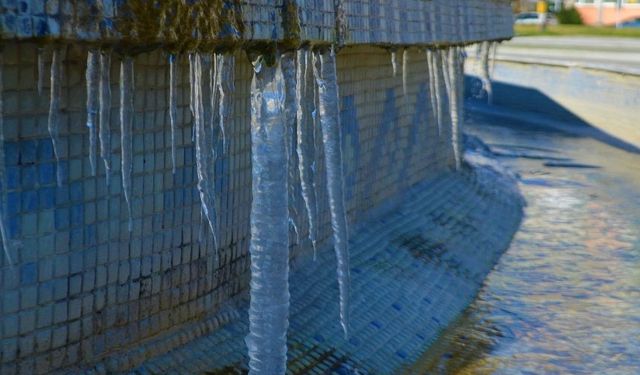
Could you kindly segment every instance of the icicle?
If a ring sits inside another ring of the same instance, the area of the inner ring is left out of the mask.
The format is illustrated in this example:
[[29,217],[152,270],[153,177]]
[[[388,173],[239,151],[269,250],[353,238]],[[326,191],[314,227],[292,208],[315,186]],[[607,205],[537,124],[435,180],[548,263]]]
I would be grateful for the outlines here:
[[490,68],[489,59],[491,51],[491,42],[486,41],[482,43],[481,68],[481,78],[483,89],[487,95],[487,103],[492,106],[493,103],[493,91],[490,72]]
[[96,127],[98,123],[98,115],[99,107],[98,103],[99,73],[99,53],[94,50],[89,50],[87,56],[87,63],[85,75],[86,83],[87,100],[86,104],[87,116],[87,120],[86,125],[89,131],[89,142],[90,146],[89,153],[89,157],[92,175],[96,176],[96,158],[97,140]]
[[335,251],[337,259],[337,270],[340,293],[340,313],[341,323],[346,336],[348,335],[350,274],[349,267],[348,234],[346,213],[344,201],[344,188],[341,146],[341,135],[338,96],[335,52],[332,51],[314,54],[314,74],[318,86],[320,119],[327,177],[327,188],[328,192]]
[[39,96],[42,96],[43,89],[44,83],[44,72],[45,68],[44,61],[44,48],[40,47],[37,50],[37,75],[38,73],[37,82],[37,91]]
[[2,238],[2,244],[7,264],[13,267],[13,262],[11,254],[9,235],[6,225],[6,202],[7,196],[6,189],[5,168],[4,132],[4,124],[3,119],[4,115],[3,108],[3,53],[0,48],[0,187],[1,191],[0,198],[0,234]]
[[427,58],[427,62],[429,78],[429,90],[430,108],[433,115],[434,120],[438,128],[438,135],[441,131],[440,126],[440,121],[438,117],[437,102],[436,94],[437,92],[436,87],[435,70],[436,68],[434,62],[435,61],[434,56],[435,52],[431,50],[427,50],[426,54]]
[[408,54],[407,49],[403,49],[402,60],[402,78],[403,90],[403,94],[406,99],[407,96],[407,78],[408,70],[407,72],[408,58]]
[[228,150],[226,136],[227,126],[231,125],[233,104],[232,105],[233,94],[235,90],[234,78],[235,62],[235,57],[231,54],[224,54],[218,59],[219,63],[216,68],[219,75],[218,82],[219,108],[219,125],[223,143],[223,151],[225,154]]
[[285,135],[288,159],[288,183],[289,205],[289,222],[295,233],[296,237],[296,243],[299,243],[299,227],[298,223],[299,217],[297,210],[297,201],[296,190],[299,185],[297,154],[294,154],[297,144],[296,140],[297,136],[297,85],[296,54],[287,52],[281,56],[281,68],[285,85],[285,101],[284,105],[285,123]]
[[110,121],[111,113],[111,84],[110,80],[111,62],[110,51],[102,51],[100,54],[100,71],[99,94],[99,132],[100,154],[105,166],[106,181],[106,185],[110,186],[111,164],[111,125]]
[[169,55],[169,79],[170,83],[169,94],[169,103],[170,107],[169,112],[171,135],[171,151],[172,169],[172,173],[176,174],[176,141],[177,119],[177,75],[178,77],[176,55]]
[[62,186],[62,170],[60,164],[60,141],[59,137],[61,82],[61,65],[60,67],[61,51],[58,49],[54,49],[52,53],[51,71],[50,98],[48,125],[48,129],[52,142],[54,154],[57,163],[56,174],[58,186]]
[[391,53],[391,61],[393,73],[393,77],[396,77],[397,75],[397,54],[395,50],[392,50]]
[[211,81],[212,67],[212,59],[210,54],[196,54],[194,59],[190,61],[194,75],[194,93],[192,107],[194,111],[195,145],[196,165],[198,180],[197,186],[201,202],[201,207],[208,224],[214,240],[214,248],[217,248],[217,220],[215,204],[215,186],[213,174],[214,160],[214,143],[211,125],[213,109],[211,99],[214,86]]
[[[196,62],[195,64],[196,54],[191,52],[188,57],[189,61],[189,73],[190,95],[190,111],[193,119],[195,116],[195,110],[194,106],[195,102],[195,86],[196,88],[195,80],[196,82],[195,75],[195,68]],[[192,142],[195,142],[196,131],[195,126],[192,126]]]
[[125,56],[121,62],[120,81],[120,114],[121,136],[121,161],[122,185],[127,206],[129,219],[128,224],[128,229],[131,233],[133,229],[132,210],[132,198],[133,142],[132,138],[133,126],[134,104],[134,71],[133,58],[129,56]]
[[286,141],[286,128],[283,108],[285,97],[285,84],[279,64],[275,66],[264,66],[259,59],[254,65],[254,74],[251,87],[252,184],[251,235],[250,245],[251,265],[251,295],[249,312],[250,332],[245,341],[248,349],[250,374],[284,374],[286,370],[286,335],[288,327],[289,303],[289,239],[287,169],[281,166],[288,165]]
[[451,123],[451,140],[455,163],[456,170],[459,170],[461,165],[459,134],[460,104],[459,105],[460,96],[459,89],[460,91],[459,78],[459,62],[460,64],[457,48],[453,47],[448,50],[448,68],[447,75],[449,76],[450,92],[449,98],[450,102]]
[[315,260],[316,254],[317,222],[317,199],[315,187],[315,181],[313,165],[314,157],[314,122],[312,117],[314,110],[314,86],[310,51],[306,49],[297,50],[297,77],[296,96],[297,118],[297,127],[296,148],[298,160],[298,166],[301,184],[301,188],[309,223],[309,238],[312,244]]
[[444,85],[442,74],[442,67],[440,55],[440,51],[434,51],[432,56],[433,60],[434,78],[435,102],[436,106],[436,115],[438,130],[438,135],[441,135],[442,130],[444,123],[444,108],[445,106],[443,85]]

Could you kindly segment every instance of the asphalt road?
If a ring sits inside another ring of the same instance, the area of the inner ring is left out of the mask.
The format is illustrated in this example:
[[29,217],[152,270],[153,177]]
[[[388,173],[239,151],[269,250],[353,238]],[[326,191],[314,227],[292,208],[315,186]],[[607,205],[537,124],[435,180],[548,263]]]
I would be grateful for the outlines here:
[[502,43],[497,52],[497,59],[533,63],[584,67],[640,75],[640,38],[584,37],[539,37],[517,37],[510,41]]

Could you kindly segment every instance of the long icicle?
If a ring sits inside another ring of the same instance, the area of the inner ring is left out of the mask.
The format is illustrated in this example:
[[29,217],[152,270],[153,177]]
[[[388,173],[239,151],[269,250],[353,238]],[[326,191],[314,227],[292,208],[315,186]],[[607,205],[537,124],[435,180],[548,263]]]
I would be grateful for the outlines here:
[[0,198],[0,234],[2,238],[2,244],[6,261],[13,268],[13,261],[11,254],[9,235],[6,225],[6,205],[7,197],[6,188],[5,169],[4,131],[3,84],[3,52],[0,46],[0,187],[1,191]]
[[228,149],[227,142],[227,126],[231,125],[233,104],[232,101],[235,90],[234,78],[235,62],[235,56],[231,54],[222,54],[219,60],[220,64],[216,67],[219,73],[218,85],[219,95],[219,125],[223,143],[223,152],[227,153]]
[[441,131],[440,127],[440,123],[438,117],[436,93],[435,78],[435,67],[434,62],[433,51],[428,49],[426,52],[429,84],[429,99],[430,109],[433,116],[434,122],[436,123],[438,131],[439,136]]
[[339,100],[336,66],[336,57],[333,48],[331,51],[319,52],[314,55],[314,72],[319,92],[319,108],[325,159],[325,165],[327,177],[327,188],[328,192],[335,251],[337,259],[337,270],[340,295],[340,317],[345,336],[348,336],[349,316],[349,299],[350,277],[347,220],[344,199],[344,189],[339,108],[338,98]]
[[259,58],[254,64],[254,73],[251,86],[252,188],[250,253],[251,257],[251,279],[249,317],[250,331],[245,340],[248,347],[250,375],[264,374],[284,374],[286,370],[287,347],[286,336],[289,323],[289,238],[287,169],[282,167],[288,165],[284,111],[285,85],[279,62],[274,66],[264,66]]
[[97,135],[96,128],[98,123],[99,107],[99,52],[95,50],[89,50],[87,54],[87,63],[85,75],[86,83],[87,100],[86,103],[86,114],[87,118],[86,125],[89,131],[89,142],[90,146],[89,151],[89,157],[92,176],[96,176],[96,160],[97,156],[96,152],[97,148]]
[[289,206],[289,222],[296,236],[296,243],[299,243],[300,238],[299,227],[299,217],[297,209],[297,189],[300,184],[299,179],[297,156],[295,152],[297,133],[297,108],[296,104],[297,100],[297,84],[296,55],[292,52],[287,52],[282,55],[281,60],[281,68],[285,85],[285,101],[284,105],[285,123],[285,136],[288,159],[288,184]]
[[459,81],[459,70],[458,65],[460,64],[457,47],[453,47],[448,50],[448,68],[447,73],[449,77],[450,90],[449,101],[450,99],[451,125],[451,140],[455,163],[456,170],[459,170],[461,166],[461,161],[459,143],[459,125],[461,113],[460,112],[460,97],[459,92],[460,88]]
[[177,81],[178,75],[177,68],[178,64],[176,55],[169,55],[169,81],[170,85],[169,90],[169,113],[171,136],[171,150],[172,172],[175,176],[176,170],[176,143],[177,121]]
[[132,196],[133,146],[132,131],[133,133],[134,96],[134,87],[133,89],[134,71],[133,58],[130,56],[126,56],[121,60],[120,79],[120,114],[121,136],[121,162],[122,184],[124,194],[127,205],[128,215],[128,229],[130,233],[133,229],[132,208]]
[[57,48],[53,50],[52,55],[50,85],[50,99],[48,123],[48,131],[50,135],[57,166],[56,173],[57,183],[59,187],[62,186],[63,181],[60,160],[60,128],[60,107],[61,85],[61,50]]
[[491,46],[491,42],[487,41],[483,41],[481,47],[481,79],[483,88],[486,93],[487,97],[487,103],[491,106],[493,103],[493,89],[491,80],[490,67],[490,62]]
[[444,121],[444,96],[443,83],[443,79],[441,74],[440,51],[433,51],[432,56],[432,62],[434,78],[435,105],[436,103],[435,112],[437,121],[438,131],[438,135],[441,135],[443,127]]
[[44,73],[45,69],[44,58],[44,48],[40,46],[37,50],[37,75],[38,73],[37,82],[37,91],[39,96],[42,96],[44,83]]
[[313,127],[314,89],[313,72],[312,68],[311,55],[308,49],[301,49],[297,51],[297,70],[296,105],[297,109],[296,148],[298,159],[298,166],[304,203],[306,208],[309,226],[308,234],[312,244],[315,259],[316,255],[317,221],[317,199],[314,180],[315,180],[313,166],[315,141]]
[[99,132],[100,154],[105,166],[106,184],[108,187],[110,184],[111,168],[111,93],[111,83],[110,79],[111,67],[111,56],[109,51],[102,51],[100,54],[100,72],[99,95]]
[[211,70],[212,60],[211,55],[197,53],[190,62],[194,75],[194,88],[192,105],[194,112],[196,167],[198,179],[197,186],[201,202],[201,208],[213,237],[214,248],[217,248],[217,220],[215,204],[215,197],[213,175],[214,151],[214,143],[211,125],[213,109],[211,98],[214,86],[211,80],[212,68]]

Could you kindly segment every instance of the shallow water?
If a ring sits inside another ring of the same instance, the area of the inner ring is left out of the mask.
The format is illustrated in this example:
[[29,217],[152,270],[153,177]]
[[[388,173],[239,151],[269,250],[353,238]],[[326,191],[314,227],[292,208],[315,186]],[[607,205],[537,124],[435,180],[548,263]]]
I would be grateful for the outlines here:
[[497,119],[475,116],[465,130],[469,133],[480,137],[520,179],[520,188],[527,201],[524,221],[512,244],[488,278],[476,301],[415,367],[416,372],[455,374],[461,373],[534,374],[546,373],[635,374],[640,373],[640,155],[619,150],[597,141]]

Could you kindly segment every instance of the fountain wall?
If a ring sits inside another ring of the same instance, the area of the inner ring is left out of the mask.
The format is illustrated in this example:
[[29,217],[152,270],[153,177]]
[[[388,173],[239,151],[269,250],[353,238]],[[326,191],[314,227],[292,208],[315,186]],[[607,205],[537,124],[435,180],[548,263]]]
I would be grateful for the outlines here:
[[[0,265],[1,373],[40,373],[65,369],[106,368],[125,371],[218,328],[234,316],[230,307],[246,298],[250,278],[249,241],[251,186],[250,84],[253,70],[245,51],[260,50],[259,42],[280,40],[288,49],[291,43],[332,44],[342,34],[344,45],[337,57],[345,200],[348,222],[355,225],[376,215],[382,207],[392,207],[412,186],[456,168],[451,128],[438,129],[428,102],[431,94],[425,49],[511,37],[511,10],[505,2],[479,1],[345,1],[343,31],[337,31],[334,2],[298,2],[294,8],[299,16],[299,27],[288,26],[284,4],[261,1],[224,3],[223,24],[215,38],[197,47],[235,55],[232,120],[225,126],[228,148],[213,165],[219,226],[216,248],[201,211],[196,167],[188,58],[191,46],[183,40],[150,32],[148,20],[134,14],[135,23],[124,22],[130,15],[114,2],[4,2],[0,7],[4,149],[3,214],[8,240]],[[111,50],[110,160],[113,168],[108,186],[104,164],[98,161],[96,173],[92,174],[90,130],[86,127],[86,56],[91,47]],[[119,110],[119,62],[124,55],[134,55],[131,218],[122,188]],[[54,49],[61,55],[59,148],[56,160],[48,127],[51,96],[50,65]],[[318,189],[318,251],[330,251],[332,228],[325,189]],[[169,54],[177,60],[176,163],[173,173],[169,96]],[[292,258],[312,250],[307,235],[309,224],[303,217],[295,233],[290,233]],[[407,56],[406,64],[394,74],[389,47]],[[326,185],[324,158],[317,157],[316,186]],[[303,211],[299,192],[296,206]],[[131,25],[132,33],[117,25]]]

